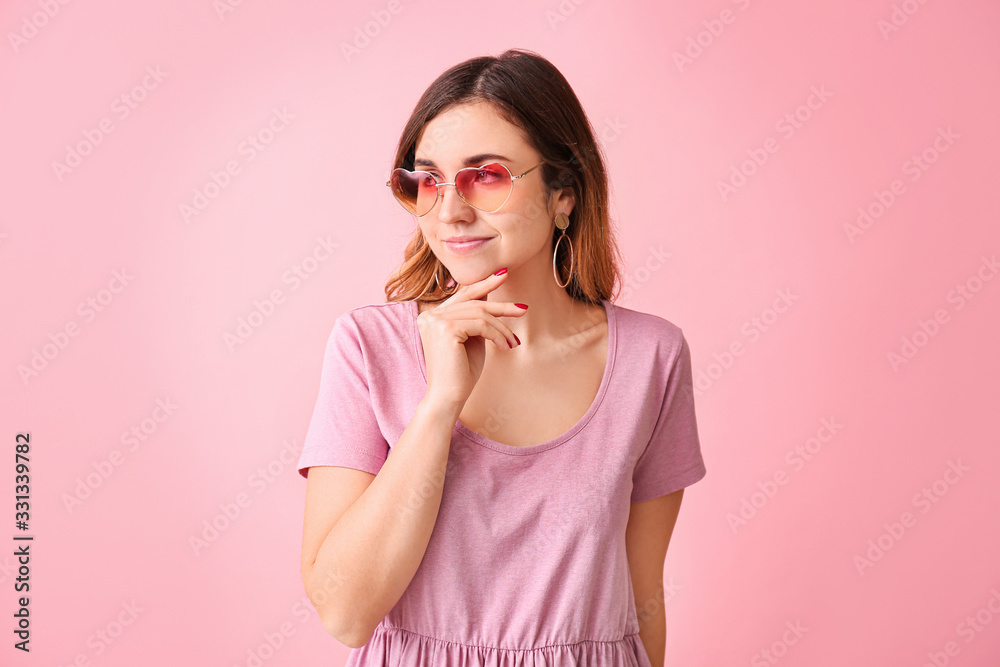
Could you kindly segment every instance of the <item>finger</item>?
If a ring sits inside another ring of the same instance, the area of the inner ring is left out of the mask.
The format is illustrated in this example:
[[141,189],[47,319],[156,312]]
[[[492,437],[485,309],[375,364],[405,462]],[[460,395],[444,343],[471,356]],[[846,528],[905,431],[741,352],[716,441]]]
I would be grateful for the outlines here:
[[445,305],[451,303],[476,299],[480,299],[488,294],[502,284],[506,278],[507,273],[505,272],[499,275],[495,273],[490,275],[483,279],[470,284],[461,286],[455,294],[443,301],[441,305]]
[[[476,335],[492,341],[501,349],[511,349],[517,344],[511,331],[509,339],[504,333],[501,328],[492,323],[501,324],[492,317],[493,323],[484,319],[479,319],[465,320],[463,328],[468,334]],[[502,329],[508,329],[504,325]]]
[[496,317],[515,317],[522,316],[527,310],[511,302],[501,301],[469,300],[451,304],[446,308],[443,304],[434,310],[435,315],[455,319],[472,319],[487,314]]
[[[480,315],[484,321],[495,328],[505,339],[510,345],[511,349],[520,345],[520,343],[509,326],[493,315],[488,312],[484,312]],[[520,308],[514,307],[517,310],[523,312]]]

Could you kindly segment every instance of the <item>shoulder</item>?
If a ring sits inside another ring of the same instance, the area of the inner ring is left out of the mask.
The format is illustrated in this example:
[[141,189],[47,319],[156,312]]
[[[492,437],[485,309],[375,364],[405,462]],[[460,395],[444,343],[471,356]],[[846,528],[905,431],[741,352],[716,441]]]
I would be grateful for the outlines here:
[[615,304],[611,304],[616,322],[619,338],[633,347],[646,348],[654,347],[669,357],[676,357],[687,345],[682,328],[670,320],[657,314],[639,311]]
[[410,301],[399,301],[376,304],[371,304],[354,307],[344,311],[335,318],[334,330],[343,329],[351,330],[364,337],[407,333],[405,327],[412,324],[414,303]]
[[392,363],[392,356],[384,353],[389,350],[398,350],[405,347],[405,342],[410,334],[407,327],[412,325],[413,317],[412,313],[413,303],[408,301],[363,305],[350,308],[342,312],[336,317],[328,338],[327,347],[328,351],[339,350],[341,354],[364,357],[366,364],[380,362]]

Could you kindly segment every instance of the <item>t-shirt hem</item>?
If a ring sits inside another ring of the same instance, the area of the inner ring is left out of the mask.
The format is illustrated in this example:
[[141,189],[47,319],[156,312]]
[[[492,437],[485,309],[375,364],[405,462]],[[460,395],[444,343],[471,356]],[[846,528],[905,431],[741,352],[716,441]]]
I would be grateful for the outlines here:
[[384,462],[362,451],[357,450],[339,449],[334,451],[303,450],[297,468],[300,475],[307,478],[307,468],[317,466],[326,466],[345,467],[364,471],[376,475],[380,470]]
[[643,502],[664,496],[691,485],[699,481],[705,476],[707,471],[703,461],[670,478],[660,485],[656,487],[655,491],[638,494],[638,497],[633,496],[630,502]]

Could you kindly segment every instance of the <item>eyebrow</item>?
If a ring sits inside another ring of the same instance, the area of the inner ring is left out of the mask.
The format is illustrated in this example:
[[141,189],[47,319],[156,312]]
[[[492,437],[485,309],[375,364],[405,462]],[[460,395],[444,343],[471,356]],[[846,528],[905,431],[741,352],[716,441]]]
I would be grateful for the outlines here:
[[[464,166],[470,166],[477,165],[488,160],[503,160],[509,162],[514,162],[510,158],[494,153],[483,153],[466,158],[463,162]],[[425,159],[419,159],[414,161],[414,166],[438,167],[433,161]]]

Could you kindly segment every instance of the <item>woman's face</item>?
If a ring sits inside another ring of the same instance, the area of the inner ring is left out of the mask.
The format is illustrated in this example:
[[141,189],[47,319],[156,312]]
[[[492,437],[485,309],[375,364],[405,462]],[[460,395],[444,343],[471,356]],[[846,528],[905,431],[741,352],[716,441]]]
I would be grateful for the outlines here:
[[[441,186],[439,199],[431,211],[418,219],[423,236],[433,252],[459,284],[468,284],[482,279],[502,267],[514,268],[532,260],[551,262],[551,241],[556,213],[562,212],[568,215],[573,206],[572,192],[546,194],[542,172],[545,167],[541,166],[521,178],[515,178],[509,198],[497,212],[487,213],[472,207],[459,197],[454,186]],[[414,169],[432,172],[439,182],[453,183],[458,169],[470,166],[476,167],[495,162],[504,164],[515,177],[543,161],[540,154],[527,142],[521,130],[498,116],[490,104],[482,101],[451,106],[426,124],[416,143]],[[464,250],[448,240],[464,236],[488,239],[475,247]]]

